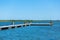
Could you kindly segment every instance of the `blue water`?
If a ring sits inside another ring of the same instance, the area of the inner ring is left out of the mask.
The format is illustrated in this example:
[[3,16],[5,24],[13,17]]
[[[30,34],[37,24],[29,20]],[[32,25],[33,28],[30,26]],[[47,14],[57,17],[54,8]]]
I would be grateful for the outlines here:
[[[12,25],[12,22],[0,22],[0,26],[3,26]],[[15,24],[23,24],[25,22],[15,22]]]
[[[60,40],[60,22],[54,22],[53,26],[29,26],[18,28],[6,30],[1,30],[0,33],[0,40]],[[4,23],[4,25],[5,25],[5,24]]]

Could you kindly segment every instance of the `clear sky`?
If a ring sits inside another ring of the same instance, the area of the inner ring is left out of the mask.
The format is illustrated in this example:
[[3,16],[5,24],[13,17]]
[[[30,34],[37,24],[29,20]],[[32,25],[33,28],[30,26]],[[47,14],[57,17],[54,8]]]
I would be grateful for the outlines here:
[[27,19],[32,20],[60,20],[60,0],[0,0],[0,20],[7,19],[13,19],[18,20],[16,19],[23,20]]

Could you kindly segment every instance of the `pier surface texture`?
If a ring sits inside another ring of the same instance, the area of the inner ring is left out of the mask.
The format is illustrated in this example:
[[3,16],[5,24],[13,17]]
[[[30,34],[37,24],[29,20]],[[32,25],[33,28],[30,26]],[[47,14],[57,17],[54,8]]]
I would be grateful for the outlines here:
[[2,26],[1,25],[0,30],[11,29],[12,28],[16,28],[28,26],[51,26],[51,23],[26,23],[24,24],[20,24],[16,25],[12,24],[14,25]]

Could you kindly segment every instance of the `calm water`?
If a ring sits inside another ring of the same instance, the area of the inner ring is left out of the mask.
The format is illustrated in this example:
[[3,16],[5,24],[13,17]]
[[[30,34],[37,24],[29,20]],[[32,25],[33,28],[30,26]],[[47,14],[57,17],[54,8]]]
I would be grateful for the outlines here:
[[[12,25],[12,22],[0,22],[0,26],[3,26]],[[15,24],[23,24],[25,22],[15,22]]]
[[[55,20],[53,26],[29,26],[18,28],[6,30],[0,31],[0,40],[60,40],[60,22],[57,21],[56,23]],[[9,25],[11,23],[2,23],[4,22],[0,23],[1,27],[3,25]],[[16,23],[17,24],[20,22]]]

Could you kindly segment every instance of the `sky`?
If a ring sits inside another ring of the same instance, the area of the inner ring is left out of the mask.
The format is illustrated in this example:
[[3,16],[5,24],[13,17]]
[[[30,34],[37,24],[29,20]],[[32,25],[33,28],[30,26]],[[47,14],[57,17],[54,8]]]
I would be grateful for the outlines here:
[[60,20],[60,0],[0,0],[0,20],[13,20],[11,19],[18,20]]

